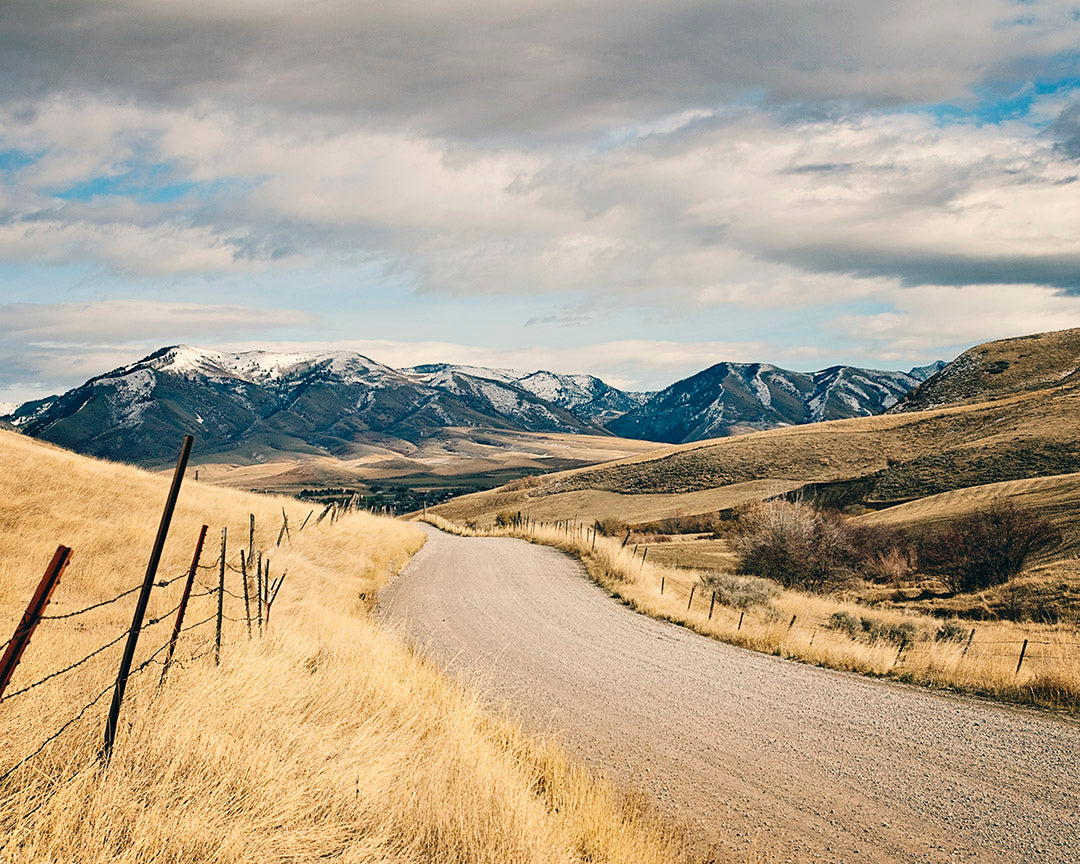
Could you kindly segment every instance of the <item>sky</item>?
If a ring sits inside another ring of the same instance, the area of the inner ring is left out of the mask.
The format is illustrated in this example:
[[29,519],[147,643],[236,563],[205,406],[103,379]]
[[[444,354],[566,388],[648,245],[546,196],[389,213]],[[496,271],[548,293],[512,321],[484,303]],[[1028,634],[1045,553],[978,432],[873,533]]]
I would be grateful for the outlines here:
[[1080,325],[1080,1],[782,0],[477,0],[320,2],[316,0],[58,0],[1,0],[0,5],[0,401],[17,402],[63,390],[166,345],[313,350],[347,347],[394,366],[439,361],[596,374],[618,387],[656,389],[720,361],[762,361],[805,371],[841,363],[899,370],[943,358],[990,339]]

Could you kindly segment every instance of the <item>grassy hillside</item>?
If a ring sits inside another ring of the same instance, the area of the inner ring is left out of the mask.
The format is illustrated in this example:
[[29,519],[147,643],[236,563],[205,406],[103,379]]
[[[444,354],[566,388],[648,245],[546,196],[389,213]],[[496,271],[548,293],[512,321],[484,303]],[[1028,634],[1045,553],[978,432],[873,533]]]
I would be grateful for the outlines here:
[[[521,480],[502,488],[457,499],[437,508],[447,518],[487,517],[504,508],[557,513],[563,518],[592,518],[618,514],[558,503],[572,493],[603,492],[629,496],[681,496],[713,490],[715,507],[732,506],[720,490],[729,489],[736,504],[742,484],[766,481],[792,489],[808,484],[851,484],[834,504],[862,503],[882,507],[970,486],[1080,471],[1080,442],[1075,418],[1080,417],[1080,384],[1069,380],[1056,386],[988,402],[929,411],[861,418],[772,430],[744,436],[660,449],[651,454],[594,467]],[[670,497],[654,510],[639,508],[639,520],[667,518],[679,505]],[[683,514],[700,513],[699,502],[687,498]]]
[[1080,363],[1080,329],[1071,329],[994,341],[974,347],[910,394],[892,409],[892,413],[997,399],[1007,395],[1052,387],[1070,379],[1075,380]]
[[[552,747],[532,742],[505,723],[491,719],[464,693],[383,633],[366,613],[374,593],[419,547],[423,537],[409,525],[358,514],[307,528],[275,547],[282,506],[295,532],[309,509],[295,501],[210,487],[188,481],[183,489],[159,577],[169,580],[186,571],[200,523],[212,525],[204,563],[217,558],[221,526],[229,527],[231,566],[247,537],[248,513],[256,514],[256,546],[271,558],[271,576],[286,574],[265,638],[247,639],[239,575],[227,570],[226,623],[221,667],[205,654],[213,628],[198,628],[183,635],[177,665],[161,689],[153,651],[163,643],[181,582],[156,590],[141,643],[135,666],[151,661],[129,684],[113,761],[106,771],[95,758],[121,646],[116,644],[78,667],[20,695],[16,692],[122,635],[131,621],[132,596],[81,615],[42,623],[16,673],[0,713],[0,856],[5,861],[233,862],[266,861],[490,862],[673,861],[680,857],[678,845],[641,809],[575,769]],[[140,470],[91,460],[4,431],[0,439],[0,639],[9,634],[58,542],[75,550],[48,612],[65,614],[113,597],[141,580],[168,481]],[[213,615],[216,599],[198,586],[187,621]],[[61,735],[22,766],[19,762],[71,720]],[[215,569],[200,570],[200,582],[213,586]],[[102,692],[104,697],[79,716],[80,709]]]

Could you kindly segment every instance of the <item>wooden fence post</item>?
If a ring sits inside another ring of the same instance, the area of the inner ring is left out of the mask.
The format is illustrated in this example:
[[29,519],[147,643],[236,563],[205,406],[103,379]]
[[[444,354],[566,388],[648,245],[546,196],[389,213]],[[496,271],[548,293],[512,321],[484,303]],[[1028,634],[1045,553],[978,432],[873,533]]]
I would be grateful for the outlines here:
[[104,741],[101,755],[106,764],[111,757],[121,706],[149,598],[179,493],[184,473],[194,439],[188,434],[184,439],[167,499],[139,595],[118,673],[106,726]]
[[159,687],[163,684],[172,661],[177,640],[179,636],[197,569],[208,527],[205,523],[200,530],[195,551],[184,588],[172,634],[171,635],[159,683]]
[[280,546],[283,536],[288,536],[291,543],[291,535],[289,534],[287,514],[282,507],[283,522],[276,541],[276,546]]
[[745,613],[744,611],[740,612],[740,616],[739,621],[737,627],[737,631],[740,630],[743,622],[743,618]]
[[225,571],[226,549],[227,527],[222,527],[221,549],[219,565],[219,583],[216,625],[215,648],[215,665],[220,665],[221,640],[222,632],[223,605],[225,586]]
[[621,544],[621,548],[625,547],[629,539],[631,532],[629,528]]
[[1025,639],[1023,643],[1022,648],[1016,670],[1014,674],[1018,674],[1024,660],[1029,639]]
[[643,555],[639,569],[639,573],[643,572],[644,565],[646,560],[648,551],[650,550],[646,547],[643,553]]
[[255,519],[254,514],[249,514],[249,538],[248,553],[247,553],[249,564],[254,555],[254,541]]
[[665,586],[665,578],[667,577],[662,576],[660,593],[663,595]]
[[692,584],[687,607],[687,611],[689,611],[691,607],[692,602],[696,588],[696,584]]
[[790,631],[793,627],[796,621],[797,615],[793,614],[791,621],[790,621],[788,630]]
[[972,644],[974,638],[975,632],[975,627],[972,628],[961,655],[961,660],[968,652],[968,651]]
[[245,606],[245,616],[248,639],[250,640],[251,636],[251,622],[250,605],[248,581],[247,568],[243,551],[241,550],[240,558],[243,587],[243,594]]
[[709,606],[708,620],[711,620],[713,613],[714,606],[716,601],[716,594],[714,590],[711,595],[710,608]]
[[257,561],[257,570],[255,576],[255,591],[257,600],[258,630],[260,637],[263,635],[263,610],[262,587],[262,573],[263,569],[262,560],[262,552],[259,551]]
[[70,560],[72,549],[59,544],[20,621],[0,663],[0,699],[23,654],[63,572]]

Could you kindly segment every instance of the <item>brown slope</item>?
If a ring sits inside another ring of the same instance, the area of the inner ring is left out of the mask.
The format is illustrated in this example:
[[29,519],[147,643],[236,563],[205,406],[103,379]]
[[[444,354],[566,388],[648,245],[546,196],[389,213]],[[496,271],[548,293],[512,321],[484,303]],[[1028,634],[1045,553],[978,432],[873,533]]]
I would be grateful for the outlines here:
[[1052,387],[1077,376],[1080,365],[1080,329],[1067,329],[989,342],[971,348],[891,408],[889,413],[908,412],[996,399],[1013,394]]

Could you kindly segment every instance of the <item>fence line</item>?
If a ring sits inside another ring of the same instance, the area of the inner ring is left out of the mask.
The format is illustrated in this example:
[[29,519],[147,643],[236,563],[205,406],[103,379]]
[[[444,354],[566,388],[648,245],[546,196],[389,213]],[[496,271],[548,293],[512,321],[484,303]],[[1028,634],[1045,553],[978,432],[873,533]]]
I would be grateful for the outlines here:
[[[190,437],[185,440],[146,573],[142,583],[73,611],[43,614],[63,569],[56,563],[66,564],[71,551],[61,546],[36,592],[31,608],[10,638],[0,644],[1,653],[21,639],[20,657],[37,625],[44,621],[68,621],[112,605],[140,592],[132,624],[115,637],[76,660],[0,697],[0,711],[10,699],[24,695],[85,666],[124,640],[128,641],[119,675],[21,759],[0,774],[1,784],[75,725],[111,691],[114,697],[106,732],[106,741],[100,755],[107,760],[115,734],[117,718],[126,681],[154,664],[167,665],[171,660],[176,638],[183,633],[189,640],[181,650],[185,659],[175,661],[184,668],[214,653],[220,661],[221,649],[236,644],[233,639],[222,639],[221,621],[246,626],[249,640],[251,636],[251,614],[246,610],[243,617],[226,614],[223,608],[226,597],[248,604],[247,583],[243,556],[240,571],[225,560],[224,549],[213,563],[200,564],[201,536],[190,570],[170,578],[157,580],[156,570],[163,548],[191,442]],[[218,571],[218,585],[210,586],[198,581],[199,591],[192,593],[188,583],[183,600],[165,611],[148,618],[145,614],[153,588],[165,589],[185,578],[193,580],[198,569]],[[136,641],[143,631],[169,619],[179,612],[174,635],[133,667]],[[285,572],[276,580],[269,579],[269,558],[266,559],[265,576],[261,561],[264,555],[259,551],[260,564],[256,586],[261,608],[268,613],[285,578]],[[182,623],[183,608],[190,599],[217,598],[217,612],[193,623]],[[245,595],[237,594],[224,586],[225,567],[244,576]],[[218,625],[216,637],[190,640],[192,633],[216,621]],[[254,518],[252,514],[249,543],[254,553]],[[13,674],[20,658],[6,665]],[[264,629],[266,616],[260,615],[260,636]],[[167,650],[169,659],[163,661],[159,656]],[[312,516],[310,512],[301,529]]]

